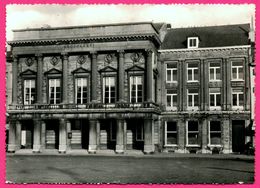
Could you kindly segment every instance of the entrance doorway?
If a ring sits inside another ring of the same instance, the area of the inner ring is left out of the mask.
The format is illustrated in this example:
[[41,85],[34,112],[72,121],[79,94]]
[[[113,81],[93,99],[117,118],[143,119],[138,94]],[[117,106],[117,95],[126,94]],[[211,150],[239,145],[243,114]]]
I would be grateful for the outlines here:
[[72,133],[71,140],[71,148],[74,149],[88,149],[89,141],[89,125],[87,120],[85,119],[80,119],[78,120],[73,120],[71,123],[71,135]]
[[27,120],[22,122],[21,131],[21,149],[32,149],[33,147],[33,121],[31,120]]
[[233,152],[235,152],[244,153],[245,145],[245,121],[243,120],[233,120],[232,123],[232,148]]
[[114,119],[108,119],[104,120],[100,120],[100,149],[108,149],[115,150],[116,144],[116,120]]
[[144,121],[141,119],[130,119],[132,120],[127,120],[127,136],[126,134],[127,140],[126,138],[127,145],[127,149],[131,149],[142,150],[144,149]]
[[50,120],[46,121],[46,149],[58,149],[59,145],[59,120]]

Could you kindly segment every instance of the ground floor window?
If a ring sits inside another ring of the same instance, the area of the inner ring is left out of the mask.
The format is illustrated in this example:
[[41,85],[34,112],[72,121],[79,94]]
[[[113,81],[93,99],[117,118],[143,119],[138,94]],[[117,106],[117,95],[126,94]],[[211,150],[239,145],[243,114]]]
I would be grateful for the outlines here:
[[177,145],[177,123],[175,122],[165,122],[165,145],[168,146],[172,146]]
[[186,133],[187,133],[186,136],[186,145],[193,146],[197,146],[199,145],[199,141],[198,137],[199,139],[198,121],[189,121],[187,122]]
[[209,124],[209,145],[221,145],[221,122],[219,121],[210,121]]

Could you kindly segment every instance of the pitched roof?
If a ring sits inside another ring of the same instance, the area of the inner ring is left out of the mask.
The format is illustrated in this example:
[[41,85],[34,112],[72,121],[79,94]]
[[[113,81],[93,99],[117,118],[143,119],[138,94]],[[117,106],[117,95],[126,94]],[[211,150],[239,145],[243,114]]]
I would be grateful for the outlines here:
[[180,49],[187,48],[187,38],[189,37],[198,36],[199,38],[199,47],[203,48],[204,47],[219,47],[239,45],[248,45],[249,43],[248,35],[250,28],[250,24],[238,24],[234,25],[211,26],[201,27],[179,28],[169,29],[164,39],[161,49]]

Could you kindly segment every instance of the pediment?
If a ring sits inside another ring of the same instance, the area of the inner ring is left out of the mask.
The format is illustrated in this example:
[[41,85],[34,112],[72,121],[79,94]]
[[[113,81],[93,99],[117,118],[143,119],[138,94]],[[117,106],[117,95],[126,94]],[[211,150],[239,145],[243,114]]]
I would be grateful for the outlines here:
[[44,74],[62,74],[62,71],[61,71],[57,69],[53,68],[54,69],[50,69],[50,70],[45,72]]
[[110,66],[107,66],[99,70],[99,72],[115,72],[118,70]]
[[144,71],[145,69],[137,65],[135,65],[131,67],[126,70],[126,71],[130,72],[137,71]]
[[29,69],[28,69],[23,72],[19,74],[22,76],[27,76],[36,75],[36,72]]
[[78,68],[72,71],[72,74],[78,74],[85,73],[89,73],[90,71],[84,68],[80,67],[81,68]]

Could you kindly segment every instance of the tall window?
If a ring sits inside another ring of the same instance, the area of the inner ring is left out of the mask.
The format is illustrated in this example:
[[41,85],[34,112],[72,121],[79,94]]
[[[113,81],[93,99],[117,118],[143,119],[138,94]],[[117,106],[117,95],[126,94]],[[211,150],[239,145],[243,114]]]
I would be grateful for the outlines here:
[[220,88],[210,88],[209,90],[210,104],[210,108],[213,109],[220,109],[221,107],[221,95]]
[[177,145],[177,123],[175,122],[165,122],[165,144],[166,146]]
[[166,64],[166,73],[167,71],[166,78],[166,82],[170,83],[173,82],[177,82],[177,65],[176,63],[172,64],[168,63],[170,64]]
[[77,104],[83,104],[87,103],[87,78],[77,78],[75,79],[76,85],[76,100]]
[[166,104],[167,109],[176,109],[177,107],[177,90],[175,89],[167,89],[166,91],[167,105]]
[[130,102],[133,103],[139,103],[143,101],[143,89],[142,76],[130,76]]
[[243,80],[243,62],[232,62],[232,80]]
[[242,89],[232,89],[232,108],[235,109],[243,109],[244,101],[244,93]]
[[26,105],[30,105],[35,103],[36,95],[35,80],[29,79],[31,80],[24,80],[24,104]]
[[115,103],[116,97],[115,81],[115,77],[103,77],[103,102],[107,104],[108,103]]
[[210,121],[209,124],[209,145],[221,145],[221,125],[220,121]]
[[212,81],[220,81],[221,79],[221,72],[220,74],[221,70],[220,67],[220,63],[217,63],[213,62],[215,63],[210,63],[209,66],[209,80]]
[[198,81],[198,63],[188,63],[187,66],[187,81],[189,82]]
[[198,89],[188,89],[187,91],[188,105],[188,109],[198,109],[199,102]]
[[198,37],[189,37],[188,40],[188,48],[198,48],[199,42],[199,41]]
[[195,146],[199,145],[199,138],[198,140],[199,136],[198,123],[197,121],[188,121],[187,126],[186,133],[187,131],[186,137],[187,145],[195,145]]
[[61,101],[61,86],[60,79],[49,79],[49,103],[52,104],[59,104]]

